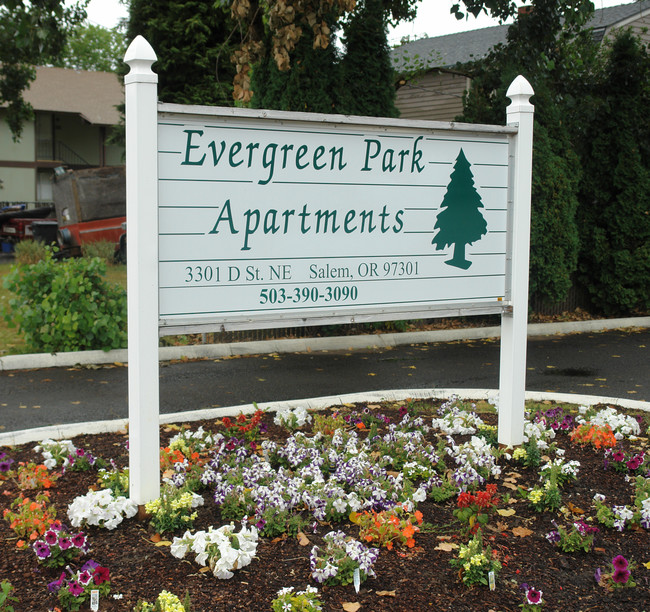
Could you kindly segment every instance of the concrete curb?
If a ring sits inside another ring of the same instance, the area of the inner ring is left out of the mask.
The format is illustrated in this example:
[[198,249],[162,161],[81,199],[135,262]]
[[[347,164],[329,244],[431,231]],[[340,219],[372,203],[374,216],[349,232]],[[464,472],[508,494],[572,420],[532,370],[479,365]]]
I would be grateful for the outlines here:
[[[498,396],[498,389],[403,389],[338,395],[258,404],[257,408],[275,412],[285,407],[293,409],[299,406],[316,410],[339,405],[361,402],[402,401],[408,398],[416,399],[445,398],[456,395],[462,399],[495,401]],[[75,423],[37,428],[0,434],[0,447],[40,441],[44,439],[66,439],[81,435],[89,435],[114,432],[125,429],[128,425],[128,419]],[[616,398],[557,393],[533,392],[526,392],[526,400],[541,401],[549,400],[560,403],[569,403],[587,406],[602,404],[650,412],[650,402]],[[252,403],[243,405],[164,414],[159,415],[159,422],[163,424],[222,418],[226,416],[235,416],[240,413],[249,414],[257,409]]]
[[[296,353],[314,351],[361,349],[414,344],[495,338],[500,337],[500,326],[444,330],[315,338],[289,339],[220,344],[160,347],[159,360],[219,358],[238,355]],[[57,367],[69,367],[77,365],[97,365],[128,361],[127,348],[109,351],[89,351],[47,354],[31,354],[0,357],[0,371]],[[650,328],[650,317],[627,318],[533,324],[528,324],[528,337],[535,337],[574,333],[597,332],[615,329],[640,328]]]

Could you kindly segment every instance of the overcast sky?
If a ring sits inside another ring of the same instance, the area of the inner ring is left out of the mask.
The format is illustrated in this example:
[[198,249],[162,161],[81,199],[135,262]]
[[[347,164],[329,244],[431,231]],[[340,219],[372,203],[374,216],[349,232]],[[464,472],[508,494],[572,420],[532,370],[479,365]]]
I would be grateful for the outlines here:
[[[398,44],[401,38],[407,36],[419,38],[425,35],[434,36],[497,25],[498,21],[485,15],[475,18],[470,16],[467,20],[458,21],[449,11],[455,0],[422,0],[418,9],[418,17],[414,22],[402,24],[390,31],[389,40],[391,45]],[[117,0],[91,0],[88,9],[88,17],[91,22],[109,28],[114,26],[118,23],[119,19],[128,15],[126,7]],[[633,0],[594,0],[596,9],[628,3]]]

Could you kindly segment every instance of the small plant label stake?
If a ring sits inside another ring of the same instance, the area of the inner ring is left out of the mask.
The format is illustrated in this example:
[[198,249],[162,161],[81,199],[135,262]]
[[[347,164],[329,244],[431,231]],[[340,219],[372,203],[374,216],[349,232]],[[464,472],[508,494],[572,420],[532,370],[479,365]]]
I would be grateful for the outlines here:
[[99,590],[91,590],[90,607],[92,611],[93,612],[97,612],[99,609]]
[[354,570],[353,576],[353,580],[354,586],[356,593],[359,593],[360,585],[360,571],[358,567]]
[[495,589],[495,576],[494,571],[490,571],[488,574],[488,579],[490,591],[494,591]]

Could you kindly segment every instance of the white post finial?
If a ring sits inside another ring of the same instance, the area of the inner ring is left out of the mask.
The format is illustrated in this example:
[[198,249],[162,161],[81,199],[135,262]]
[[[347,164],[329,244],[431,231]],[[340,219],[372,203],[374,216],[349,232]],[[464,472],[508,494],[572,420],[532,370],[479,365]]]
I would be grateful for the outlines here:
[[128,333],[129,464],[130,498],[140,506],[160,496],[159,463],[159,373],[158,350],[158,252],[157,229],[158,225],[157,116],[157,76],[150,68],[157,57],[150,45],[141,35],[130,44],[124,59],[132,70],[125,76],[126,158],[126,184],[128,247],[127,266]]
[[518,127],[511,154],[515,163],[511,196],[511,222],[512,240],[508,263],[508,273],[510,277],[510,296],[512,312],[502,314],[501,334],[500,389],[498,425],[498,440],[500,444],[515,446],[523,443],[524,424],[527,335],[530,235],[534,107],[529,100],[534,92],[529,82],[521,74],[513,81],[506,94],[513,102],[507,107],[507,123]]
[[128,64],[130,68],[130,72],[125,77],[125,85],[135,82],[141,82],[158,83],[158,76],[152,71],[151,66],[158,59],[153,49],[146,39],[139,34],[131,43],[127,49],[124,58],[124,62]]
[[531,85],[521,74],[514,79],[507,91],[506,96],[512,100],[511,104],[507,107],[508,119],[508,123],[510,123],[510,115],[518,113],[534,113],[534,107],[529,100],[534,93]]

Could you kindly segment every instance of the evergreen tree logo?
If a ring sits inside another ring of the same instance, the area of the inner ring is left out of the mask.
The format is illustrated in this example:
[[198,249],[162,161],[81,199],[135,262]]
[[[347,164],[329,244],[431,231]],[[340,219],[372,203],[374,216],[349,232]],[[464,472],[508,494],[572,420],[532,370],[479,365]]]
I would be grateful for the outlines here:
[[436,250],[441,250],[453,244],[454,248],[452,259],[445,261],[446,264],[466,270],[473,264],[465,258],[465,248],[467,244],[472,244],[487,233],[487,223],[479,209],[484,207],[480,197],[474,185],[473,175],[470,169],[471,166],[461,148],[455,163],[446,192],[441,205],[442,211],[438,214],[434,230],[439,230],[431,242],[436,245]]

